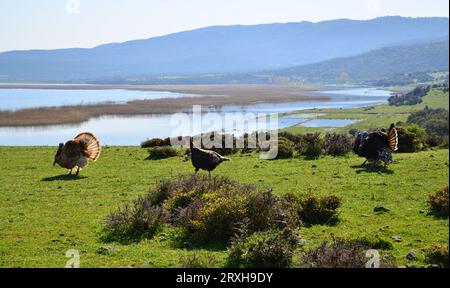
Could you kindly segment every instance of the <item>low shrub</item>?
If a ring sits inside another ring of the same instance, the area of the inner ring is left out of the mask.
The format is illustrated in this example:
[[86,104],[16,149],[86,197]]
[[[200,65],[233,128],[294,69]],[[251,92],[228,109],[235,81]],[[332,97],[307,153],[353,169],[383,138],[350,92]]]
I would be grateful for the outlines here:
[[327,154],[333,156],[341,156],[346,154],[352,151],[352,146],[353,140],[350,136],[342,134],[331,133],[327,133],[325,136],[323,143],[324,147],[323,150],[324,150],[326,155]]
[[448,218],[449,216],[449,191],[448,186],[443,189],[434,193],[431,193],[428,198],[428,205],[429,203],[431,213],[432,213],[438,217]]
[[[360,243],[358,240],[332,239],[334,240],[330,243],[326,241],[322,243],[317,247],[306,252],[301,253],[300,258],[300,267],[305,268],[366,268],[366,265],[370,259],[370,257],[366,257],[367,250],[375,249],[367,245],[364,241]],[[392,268],[396,266],[393,257],[385,256],[381,258],[379,263],[381,268]]]
[[258,232],[246,237],[236,239],[228,250],[229,253],[226,266],[232,268],[289,268],[292,264],[292,256],[298,242],[298,236],[291,230],[287,229],[282,231],[272,231]]
[[254,192],[249,195],[246,202],[246,220],[243,234],[247,234],[252,232],[280,228],[296,228],[299,224],[297,200],[290,193],[282,198],[276,196],[270,191],[266,192]]
[[158,160],[163,159],[180,156],[181,153],[179,149],[169,146],[165,146],[163,147],[158,147],[150,148],[149,151],[149,155],[147,159],[150,160]]
[[397,128],[399,141],[398,146],[398,153],[411,153],[415,152],[420,151],[426,148],[426,141],[427,137],[425,129],[420,127],[416,125],[407,125],[399,123]]
[[180,263],[179,263],[181,268],[191,269],[206,268],[217,268],[219,265],[219,263],[212,253],[201,254],[197,253],[192,253],[190,254],[180,258]]
[[337,221],[337,210],[342,204],[342,199],[336,196],[333,195],[329,196],[309,196],[305,198],[300,201],[299,212],[299,217],[302,222],[307,225],[334,225]]
[[105,222],[104,229],[103,228],[104,235],[103,240],[107,241],[130,242],[135,242],[144,239],[150,239],[161,230],[168,218],[168,214],[163,208],[154,206],[151,203],[147,198],[140,197],[132,203],[134,205],[125,205],[120,209],[109,214]]
[[282,131],[278,133],[278,137],[281,138],[283,138],[288,140],[295,144],[299,143],[300,141],[301,136],[299,135],[295,135],[289,132],[286,131]]
[[293,157],[295,151],[293,142],[285,138],[280,137],[276,140],[273,140],[265,141],[263,145],[265,147],[258,147],[258,152],[268,152],[271,147],[273,147],[277,146],[278,150],[278,152],[275,158],[273,159],[288,159]]
[[415,124],[420,126],[426,129],[426,132],[430,135],[445,136],[449,136],[449,111],[445,109],[433,109],[426,107],[423,110],[411,113],[412,114],[408,117],[407,124]]
[[[187,207],[189,213],[180,214],[185,217],[178,223],[183,223],[183,227],[191,243],[196,244],[202,244],[208,242],[216,242],[226,244],[239,228],[239,224],[246,215],[244,198],[235,189],[237,188],[230,186],[218,191],[206,193],[199,199]],[[226,195],[226,193],[231,193],[234,195]]]
[[152,138],[154,139],[147,140],[141,143],[141,148],[149,148],[158,147],[169,146],[171,145],[170,140],[170,138],[163,139],[157,138]]
[[308,134],[300,135],[300,139],[299,142],[296,147],[299,154],[308,158],[313,159],[320,157],[323,153],[323,140],[321,137],[320,133],[306,133]]
[[449,248],[448,244],[444,245],[440,244],[437,244],[432,246],[425,249],[425,262],[429,264],[436,265],[437,265],[441,268],[449,268]]

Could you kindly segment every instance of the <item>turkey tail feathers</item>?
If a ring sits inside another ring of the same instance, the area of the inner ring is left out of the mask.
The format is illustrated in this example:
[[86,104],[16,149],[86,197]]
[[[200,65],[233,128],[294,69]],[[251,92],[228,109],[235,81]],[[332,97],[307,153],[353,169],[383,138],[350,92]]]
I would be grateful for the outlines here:
[[81,133],[74,138],[74,140],[79,141],[79,142],[84,144],[84,148],[86,156],[87,157],[93,161],[96,161],[99,157],[101,152],[101,148],[100,143],[96,136],[94,134],[87,132],[83,132],[85,133]]
[[389,139],[389,148],[394,152],[398,151],[398,134],[397,130],[395,126],[395,124],[391,124],[389,131],[389,135],[388,133]]

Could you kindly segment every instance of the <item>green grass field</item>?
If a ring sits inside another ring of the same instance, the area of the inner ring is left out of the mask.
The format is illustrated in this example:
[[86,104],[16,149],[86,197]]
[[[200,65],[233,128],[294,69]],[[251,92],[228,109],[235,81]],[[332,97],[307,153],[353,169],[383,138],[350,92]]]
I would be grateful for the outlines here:
[[[144,160],[148,155],[147,150],[136,147],[104,147],[101,158],[82,172],[80,177],[69,177],[66,170],[51,166],[56,147],[0,147],[0,267],[64,267],[67,261],[65,254],[68,249],[75,249],[81,252],[81,267],[179,267],[181,258],[194,254],[210,254],[217,258],[218,266],[223,264],[227,255],[226,250],[189,250],[179,247],[174,240],[177,231],[169,227],[152,239],[133,244],[105,243],[100,240],[103,221],[109,212],[145,193],[161,181],[192,173],[193,169],[189,160],[181,156],[165,160]],[[249,155],[234,154],[231,162],[223,163],[213,174],[228,177],[241,183],[256,185],[261,190],[272,188],[275,193],[280,195],[286,193],[327,195],[335,194],[343,198],[344,204],[339,210],[340,222],[335,226],[314,226],[310,228],[299,227],[299,232],[307,248],[315,246],[332,235],[352,238],[367,235],[378,235],[393,242],[394,250],[389,252],[396,257],[398,266],[407,264],[405,257],[411,249],[416,251],[419,259],[409,264],[424,265],[424,254],[422,249],[434,244],[446,244],[449,240],[449,219],[439,219],[427,213],[427,198],[429,193],[439,190],[448,185],[448,150],[431,150],[419,153],[394,155],[395,161],[388,169],[368,170],[359,166],[364,160],[353,155],[338,157],[323,157],[317,160],[294,159],[270,161],[260,160],[257,154]],[[423,104],[411,107],[391,107],[383,105],[368,111],[363,109],[310,111],[304,113],[322,113],[329,118],[355,118],[364,120],[352,126],[338,129],[344,131],[353,128],[363,129],[386,126],[393,122],[405,120],[410,112],[427,106],[448,108],[448,94],[434,91],[425,97]],[[383,214],[373,213],[373,208],[378,205],[389,207],[391,211]],[[306,128],[294,127],[291,132],[304,132]],[[112,246],[114,251],[106,252],[101,249],[105,246]],[[392,241],[392,236],[401,236],[402,242]]]
[[[113,147],[104,149],[103,154],[99,161],[84,170],[79,178],[65,176],[66,170],[51,166],[54,149],[49,147],[0,147],[2,179],[0,185],[0,267],[65,267],[65,250],[74,249],[81,251],[81,267],[140,267],[144,263],[150,267],[179,267],[180,258],[190,253],[211,253],[223,264],[227,251],[189,251],[175,246],[171,240],[172,228],[152,239],[129,245],[115,243],[104,243],[99,240],[103,221],[109,212],[147,191],[161,180],[193,172],[190,162],[181,157],[156,161],[143,160],[147,157],[147,150],[134,147]],[[260,160],[256,155],[246,156],[236,155],[232,157],[233,161],[222,164],[215,172],[240,182],[254,184],[261,189],[273,188],[275,193],[280,194],[290,192],[302,194],[339,195],[344,199],[344,204],[340,210],[340,221],[336,227],[316,226],[312,228],[300,228],[300,235],[312,246],[324,239],[329,239],[331,233],[337,236],[355,236],[379,234],[388,239],[392,236],[401,236],[403,241],[394,245],[394,254],[401,265],[405,263],[404,257],[413,248],[419,253],[419,264],[423,261],[422,249],[434,243],[447,243],[449,238],[448,220],[441,220],[420,211],[427,209],[427,194],[448,185],[448,149],[410,154],[396,155],[394,164],[384,171],[369,171],[358,167],[363,160],[354,156],[333,158],[327,157],[312,161],[300,159],[269,161]],[[382,215],[372,211],[377,204],[385,205],[392,211]],[[98,250],[104,246],[114,246],[115,252],[106,254]],[[389,226],[384,233],[379,232],[380,227]]]
[[321,128],[315,128],[296,126],[285,129],[285,130],[295,134],[301,133],[314,132],[333,131],[341,133],[347,132],[353,128],[361,131],[375,128],[388,127],[391,123],[395,123],[399,121],[405,122],[411,112],[421,110],[427,106],[430,108],[442,108],[449,109],[449,94],[436,89],[433,89],[427,96],[423,97],[423,103],[412,106],[401,106],[397,107],[386,104],[373,107],[370,109],[365,108],[345,109],[318,109],[301,111],[294,114],[320,114],[319,119],[356,119],[361,121],[349,126],[338,128],[329,128],[325,127]]

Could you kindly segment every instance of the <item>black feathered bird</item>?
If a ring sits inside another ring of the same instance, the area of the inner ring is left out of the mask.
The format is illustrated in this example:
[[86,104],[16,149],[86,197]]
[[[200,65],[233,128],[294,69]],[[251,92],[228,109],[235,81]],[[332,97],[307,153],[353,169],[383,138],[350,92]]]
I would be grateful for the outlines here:
[[211,172],[220,164],[225,161],[230,161],[230,158],[225,157],[214,151],[201,149],[194,146],[193,140],[191,137],[190,142],[191,158],[196,174],[200,169],[205,170],[209,172],[209,176],[211,177]]
[[353,150],[358,156],[366,158],[366,160],[363,165],[368,161],[375,164],[382,162],[386,165],[392,162],[392,152],[396,152],[398,149],[398,133],[394,123],[390,127],[387,132],[385,129],[379,130],[372,133],[362,132],[363,133],[358,133],[355,141],[353,146]]

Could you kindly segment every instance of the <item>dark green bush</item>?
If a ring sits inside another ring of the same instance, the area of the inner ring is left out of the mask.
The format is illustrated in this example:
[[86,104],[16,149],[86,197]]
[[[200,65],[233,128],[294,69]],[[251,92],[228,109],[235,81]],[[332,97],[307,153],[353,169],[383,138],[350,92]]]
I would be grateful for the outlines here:
[[169,146],[171,145],[170,140],[170,138],[162,139],[158,138],[155,138],[148,140],[141,143],[141,148],[149,148],[158,147]]
[[399,123],[399,126],[397,128],[399,141],[398,148],[399,148],[398,153],[410,153],[420,151],[426,148],[426,143],[427,137],[425,129],[420,127],[416,125],[406,125]]
[[150,160],[158,160],[163,159],[180,156],[181,153],[179,149],[169,146],[165,146],[163,147],[158,147],[150,148],[149,151],[149,155],[147,159]]
[[323,145],[324,145],[323,151],[324,150],[326,154],[333,156],[341,156],[346,154],[352,151],[353,146],[352,148],[353,139],[349,136],[342,134],[331,133],[327,133],[325,136]]
[[298,242],[298,236],[291,230],[287,229],[282,231],[268,231],[255,233],[247,237],[236,239],[229,249],[229,254],[226,267],[239,268],[287,268],[291,266],[293,253]]
[[282,131],[278,133],[278,137],[281,138],[283,138],[288,140],[295,144],[299,143],[300,141],[301,136],[299,135],[295,135],[289,132],[286,131]]
[[278,146],[278,152],[275,158],[276,159],[288,159],[293,157],[295,152],[294,147],[294,143],[289,140],[285,138],[280,137],[276,140],[264,141],[264,147],[258,147],[258,152],[265,152],[270,151],[268,150],[272,147]]
[[425,262],[431,264],[437,265],[442,268],[449,268],[449,249],[448,244],[445,245],[441,244],[437,244],[432,246],[425,249]]
[[336,196],[333,195],[329,196],[309,196],[305,198],[300,201],[299,212],[299,217],[302,222],[307,225],[334,225],[337,221],[337,210],[342,204],[342,199]]
[[418,86],[412,91],[405,94],[398,94],[393,96],[388,99],[389,104],[392,105],[399,106],[410,105],[410,106],[419,104],[423,102],[422,98],[428,94],[431,89],[431,86]]
[[[374,249],[366,244],[364,241],[360,242],[357,240],[334,239],[331,243],[325,241],[317,247],[301,254],[300,259],[301,264],[299,265],[303,268],[366,268],[366,263],[371,259],[366,257],[366,252],[370,249]],[[381,268],[391,268],[395,267],[395,263],[393,257],[385,256],[380,259],[380,264]]]
[[285,138],[279,138],[278,143],[278,153],[276,159],[288,159],[293,157],[294,155],[294,143],[289,140]]
[[449,191],[448,186],[443,189],[437,192],[429,194],[428,203],[430,207],[430,211],[435,215],[438,217],[442,217],[447,218],[449,217]]
[[140,197],[131,204],[133,205],[126,205],[114,212],[109,214],[105,222],[104,229],[104,240],[107,241],[130,242],[135,242],[144,239],[150,239],[161,230],[168,217],[167,211],[160,207],[153,206],[147,198]]
[[296,147],[300,155],[305,156],[308,158],[314,159],[317,158],[323,154],[323,140],[321,137],[320,133],[307,133],[309,134],[300,135],[300,139],[299,142]]
[[420,111],[414,112],[408,117],[407,124],[415,124],[420,126],[426,129],[426,132],[430,135],[445,136],[449,136],[449,111],[445,109],[431,109],[427,107],[425,109]]

